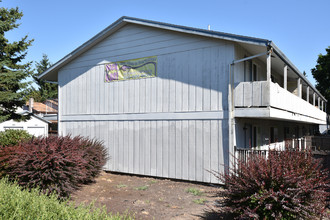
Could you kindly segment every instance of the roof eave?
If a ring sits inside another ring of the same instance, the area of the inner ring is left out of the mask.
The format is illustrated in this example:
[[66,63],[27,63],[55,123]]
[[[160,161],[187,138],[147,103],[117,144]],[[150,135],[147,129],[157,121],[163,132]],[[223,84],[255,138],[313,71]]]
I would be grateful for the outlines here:
[[[101,41],[105,38],[110,35],[115,31],[123,26],[128,23],[136,24],[153,27],[184,33],[191,34],[208,37],[219,39],[252,44],[262,46],[266,46],[269,41],[265,39],[256,38],[224,33],[220,32],[206,30],[183,26],[147,20],[123,16],[93,37],[89,40],[67,55],[53,65],[41,74],[38,78],[42,79],[46,79],[49,74],[56,74],[59,69],[90,48]],[[55,80],[46,80],[53,81],[57,81],[57,75]]]
[[219,39],[232,41],[244,43],[248,43],[261,46],[267,46],[269,42],[269,40],[265,39],[250,37],[245,36],[226,33],[196,28],[189,27],[185,26],[171,24],[167,23],[159,22],[148,20],[141,19],[130,17],[124,17],[123,20],[129,23],[137,24],[147,26],[159,28],[173,31],[180,32],[202,36],[214,38]]
[[[57,74],[59,69],[101,41],[123,26],[128,23],[137,24],[146,26],[159,28],[167,30],[202,36],[218,39],[227,40],[237,42],[244,43],[261,46],[271,46],[276,54],[300,77],[324,100],[327,101],[321,94],[306,78],[298,69],[284,54],[272,41],[265,39],[250,37],[219,32],[177,25],[135,18],[131,17],[123,16],[83,44],[64,57],[49,68],[41,74],[38,78],[42,79],[46,79],[46,76],[50,74]],[[56,76],[54,81],[57,81],[57,75]]]
[[51,124],[51,122],[37,115],[26,110],[23,111],[18,113],[18,114],[25,115],[29,115],[36,118],[49,124]]
[[[86,51],[90,48],[98,43],[115,31],[126,24],[123,21],[124,17],[121,17],[116,21],[103,30],[93,37],[77,48],[68,54],[53,65],[45,71],[40,75],[37,77],[40,79],[45,79],[46,76],[52,73],[55,73],[66,64],[68,63]],[[54,81],[55,82],[58,80]]]

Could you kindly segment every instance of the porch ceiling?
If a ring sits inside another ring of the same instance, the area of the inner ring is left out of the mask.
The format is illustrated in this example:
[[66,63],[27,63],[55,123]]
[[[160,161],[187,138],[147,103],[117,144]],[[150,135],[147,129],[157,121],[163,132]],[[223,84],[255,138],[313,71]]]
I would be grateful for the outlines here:
[[[284,72],[283,68],[284,68],[285,63],[274,53],[273,52],[271,62],[272,70],[283,76]],[[253,55],[265,52],[267,52],[267,47],[263,46],[259,46],[248,44],[243,43],[239,43],[239,44]],[[298,77],[298,76],[294,71],[289,68],[288,69],[288,81],[291,79],[297,79]],[[263,55],[258,58],[261,62],[266,63],[267,56],[265,55]]]

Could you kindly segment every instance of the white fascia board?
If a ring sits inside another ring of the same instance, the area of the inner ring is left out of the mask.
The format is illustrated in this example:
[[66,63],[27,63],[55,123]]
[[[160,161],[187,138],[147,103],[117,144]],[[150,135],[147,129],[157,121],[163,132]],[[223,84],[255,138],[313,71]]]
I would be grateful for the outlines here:
[[326,124],[326,120],[322,120],[320,119],[307,116],[286,111],[274,108],[270,108],[270,118],[283,119],[284,119],[292,121],[303,122],[315,124]]
[[234,117],[258,118],[268,118],[270,117],[269,108],[265,107],[267,108],[235,108],[234,113]]
[[31,116],[36,118],[49,124],[53,123],[43,118],[38,116],[39,115],[32,114]]
[[235,108],[235,117],[242,118],[257,118],[262,119],[279,120],[283,120],[301,122],[316,124],[326,124],[326,119],[322,120],[317,118],[314,118],[303,115],[290,112],[274,108],[264,107],[266,108]]

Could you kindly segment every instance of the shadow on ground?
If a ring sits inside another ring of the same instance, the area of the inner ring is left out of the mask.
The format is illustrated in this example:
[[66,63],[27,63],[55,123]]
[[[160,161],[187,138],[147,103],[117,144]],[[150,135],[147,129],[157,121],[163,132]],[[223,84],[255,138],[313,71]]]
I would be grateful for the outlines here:
[[196,216],[203,220],[218,220],[220,219],[225,220],[230,220],[234,219],[233,215],[229,213],[220,213],[215,210],[211,209],[204,210],[204,213],[201,215]]

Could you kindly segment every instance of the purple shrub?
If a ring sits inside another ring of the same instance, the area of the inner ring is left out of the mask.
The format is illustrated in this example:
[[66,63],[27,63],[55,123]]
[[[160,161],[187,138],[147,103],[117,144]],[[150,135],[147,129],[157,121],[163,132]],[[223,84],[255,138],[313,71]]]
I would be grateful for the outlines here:
[[327,179],[327,171],[320,169],[320,162],[312,158],[311,152],[295,151],[286,150],[281,152],[270,151],[267,160],[264,156],[258,155],[252,155],[246,162],[238,161],[238,169],[232,169],[230,173],[222,174],[215,174],[218,178],[226,184],[226,190],[217,194],[225,199],[218,201],[217,206],[218,212],[232,213],[238,218],[273,219],[310,219],[327,215],[326,210],[326,200],[329,195],[326,190],[329,186],[329,182]]
[[107,152],[102,143],[102,142],[95,140],[83,139],[79,137],[77,137],[73,140],[78,139],[80,142],[80,149],[82,150],[83,154],[83,159],[87,162],[84,166],[84,167],[86,174],[84,179],[82,179],[82,183],[88,183],[93,182],[93,181],[100,173],[108,158],[107,156]]
[[[57,193],[59,197],[67,197],[83,183],[91,181],[100,171],[105,162],[105,153],[104,148],[100,142],[96,141],[92,141],[78,137],[72,138],[68,136],[64,137],[33,138],[29,141],[20,143],[16,146],[12,146],[0,149],[0,173],[7,174],[11,180],[16,179],[19,185],[26,187],[38,187],[44,192],[49,193],[53,192]],[[92,147],[96,146],[94,151]]]

